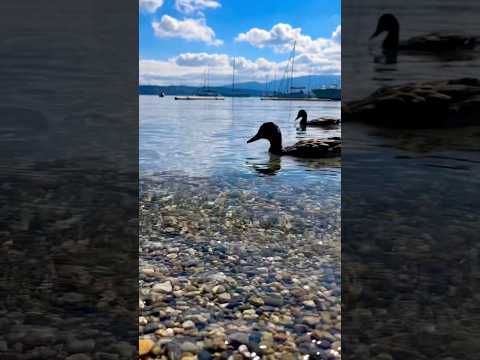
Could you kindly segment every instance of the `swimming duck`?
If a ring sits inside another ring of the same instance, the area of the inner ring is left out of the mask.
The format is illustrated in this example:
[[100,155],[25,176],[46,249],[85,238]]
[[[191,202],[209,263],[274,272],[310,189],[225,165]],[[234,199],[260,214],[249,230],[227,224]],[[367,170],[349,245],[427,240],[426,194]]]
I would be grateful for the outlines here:
[[384,14],[378,19],[377,27],[370,39],[374,38],[384,32],[388,33],[382,44],[383,49],[392,51],[401,50],[437,53],[459,50],[464,50],[473,49],[479,42],[478,37],[473,36],[456,34],[445,32],[440,33],[436,32],[416,36],[404,41],[399,41],[399,34],[400,28],[399,23],[395,16],[391,14]]
[[302,140],[291,146],[285,147],[282,146],[282,137],[280,129],[274,122],[266,122],[261,125],[256,135],[246,142],[249,143],[262,139],[267,139],[270,143],[269,152],[278,155],[288,155],[309,158],[321,158],[326,157],[339,156],[341,152],[341,140],[339,137],[335,137],[324,139],[316,139]]
[[470,78],[409,83],[380,88],[364,99],[342,104],[342,121],[360,121],[383,126],[403,128],[430,128],[455,127],[479,124],[480,100],[480,79]]
[[300,121],[300,125],[303,129],[307,126],[312,126],[328,128],[336,127],[340,124],[340,120],[338,119],[328,117],[324,117],[313,119],[309,121],[307,121],[307,113],[304,109],[300,110],[299,111],[295,120],[301,119]]

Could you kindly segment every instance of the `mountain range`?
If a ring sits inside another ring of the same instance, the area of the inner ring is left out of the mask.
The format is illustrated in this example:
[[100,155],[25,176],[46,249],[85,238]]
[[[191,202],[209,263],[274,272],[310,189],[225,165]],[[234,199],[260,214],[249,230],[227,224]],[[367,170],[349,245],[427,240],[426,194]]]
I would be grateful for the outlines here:
[[[285,80],[275,80],[264,83],[258,82],[241,82],[235,84],[235,95],[248,96],[259,96],[271,94],[273,91],[286,92],[288,85]],[[303,76],[293,78],[293,87],[305,87],[304,91],[321,87],[334,85],[340,87],[341,79],[339,75],[313,75],[311,76]],[[157,95],[161,92],[171,95],[194,95],[202,88],[197,86],[171,85],[166,86],[154,85],[141,85],[139,87],[139,95]],[[232,96],[232,84],[227,84],[222,86],[210,86],[209,88],[225,96]]]

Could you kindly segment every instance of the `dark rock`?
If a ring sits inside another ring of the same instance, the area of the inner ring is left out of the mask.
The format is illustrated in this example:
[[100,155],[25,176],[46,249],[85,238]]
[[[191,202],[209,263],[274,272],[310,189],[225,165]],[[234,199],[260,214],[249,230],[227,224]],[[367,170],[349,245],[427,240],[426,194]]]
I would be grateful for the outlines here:
[[212,355],[209,351],[205,350],[202,350],[197,356],[198,360],[213,360],[213,356]]

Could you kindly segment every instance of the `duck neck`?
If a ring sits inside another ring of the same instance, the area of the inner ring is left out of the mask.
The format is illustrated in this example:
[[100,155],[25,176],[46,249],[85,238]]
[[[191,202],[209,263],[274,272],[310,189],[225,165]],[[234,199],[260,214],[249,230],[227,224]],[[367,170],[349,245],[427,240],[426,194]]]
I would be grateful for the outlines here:
[[269,139],[270,145],[269,152],[275,154],[282,154],[283,151],[281,134],[277,134]]
[[306,126],[307,124],[307,117],[308,116],[304,115],[301,117],[300,124],[302,126]]
[[399,29],[400,28],[396,27],[389,31],[386,37],[383,42],[383,48],[386,49],[397,49],[399,45]]

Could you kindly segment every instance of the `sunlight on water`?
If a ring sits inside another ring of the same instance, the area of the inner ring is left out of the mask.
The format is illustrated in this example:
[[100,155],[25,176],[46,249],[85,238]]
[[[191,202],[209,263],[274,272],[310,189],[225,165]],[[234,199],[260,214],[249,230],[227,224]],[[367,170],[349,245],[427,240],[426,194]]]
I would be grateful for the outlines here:
[[247,140],[254,135],[263,122],[273,121],[281,127],[284,146],[292,144],[301,139],[308,138],[321,138],[340,135],[339,130],[323,130],[316,128],[307,128],[306,132],[296,129],[295,118],[299,109],[305,109],[311,118],[323,116],[340,117],[340,102],[311,102],[297,103],[273,101],[262,101],[257,98],[227,98],[223,101],[175,101],[172,97],[140,96],[140,166],[142,174],[150,174],[155,172],[174,171],[194,176],[255,176],[263,174],[254,170],[266,168],[270,165],[278,170],[277,175],[299,179],[317,179],[320,173],[338,173],[338,163],[313,160],[306,160],[284,157],[280,160],[271,158],[268,152],[268,144],[265,140],[246,145]]

